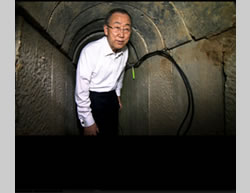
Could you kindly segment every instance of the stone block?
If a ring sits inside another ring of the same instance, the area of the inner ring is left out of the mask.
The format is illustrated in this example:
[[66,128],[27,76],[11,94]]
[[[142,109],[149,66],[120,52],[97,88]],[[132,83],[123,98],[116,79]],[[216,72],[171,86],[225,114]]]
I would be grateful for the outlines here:
[[[66,78],[70,73],[70,78],[74,80],[74,67],[70,61],[60,52],[24,20],[22,25],[16,25],[20,28],[16,32],[20,31],[20,35],[18,35],[16,41],[20,42],[18,51],[18,55],[16,63],[16,88],[15,92],[16,102],[16,135],[64,135],[66,131],[65,121],[66,113],[67,111],[67,118],[72,125],[67,127],[67,130],[76,130],[75,115],[72,96],[74,92],[73,81],[66,83]],[[66,103],[69,99],[72,103]]]
[[222,32],[234,26],[236,22],[236,6],[234,2],[174,2],[174,4],[188,29],[190,34],[195,38],[193,39],[199,39],[217,34]]
[[[215,45],[216,42],[212,42],[208,40],[200,40],[202,41],[190,43],[181,47],[174,49],[172,53],[176,61],[180,66],[186,75],[190,83],[193,92],[195,109],[193,122],[188,135],[224,135],[224,85],[223,66],[221,48],[222,46],[217,42],[217,45]],[[183,85],[181,91],[177,91],[181,94],[175,96],[181,101],[185,101],[187,96],[183,93],[185,89],[184,90]],[[176,83],[177,89],[181,89],[178,85],[179,79]],[[213,54],[210,55],[211,50],[213,50]],[[184,102],[183,105],[186,106]],[[183,112],[179,112],[180,114]]]
[[50,59],[52,50],[48,42],[42,39],[38,33],[28,24],[24,20],[22,31],[21,41],[20,56],[18,63],[19,68],[16,68],[16,88],[15,92],[16,102],[16,134],[27,135],[31,135],[48,134],[51,130],[51,109],[47,107],[51,107],[51,96],[52,92],[51,81],[51,63]]
[[51,17],[51,15],[56,7],[58,3],[58,2],[54,1],[56,2],[51,1],[45,2],[32,1],[34,2],[28,1],[20,1],[16,2],[18,6],[20,6],[29,13],[32,18],[38,23],[39,23],[41,27],[45,30],[46,30],[50,21]]

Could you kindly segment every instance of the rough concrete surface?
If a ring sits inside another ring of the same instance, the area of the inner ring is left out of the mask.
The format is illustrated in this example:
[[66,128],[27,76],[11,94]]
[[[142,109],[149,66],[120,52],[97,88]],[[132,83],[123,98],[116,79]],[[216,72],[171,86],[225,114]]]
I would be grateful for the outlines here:
[[[21,18],[17,20],[23,23],[16,26],[20,26],[21,34],[16,41],[20,42],[19,55],[18,59],[16,62],[16,88],[15,92],[16,102],[16,135],[64,135],[66,130],[65,123],[66,112],[72,118],[67,117],[69,122],[71,125],[71,133],[76,133],[76,128],[73,115],[75,110],[70,101],[71,108],[67,109],[65,104],[68,104],[67,100],[72,101],[73,89],[73,72],[74,72],[72,64],[45,39]],[[72,69],[68,69],[70,65]]]

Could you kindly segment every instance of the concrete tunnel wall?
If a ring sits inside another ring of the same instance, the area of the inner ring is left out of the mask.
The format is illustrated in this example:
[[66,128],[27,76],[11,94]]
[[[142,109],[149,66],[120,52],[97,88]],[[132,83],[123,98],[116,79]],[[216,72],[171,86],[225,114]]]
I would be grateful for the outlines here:
[[[235,2],[16,2],[16,135],[62,135],[69,134],[78,135],[79,131],[74,100],[75,68],[81,49],[89,42],[102,36],[104,17],[109,10],[116,7],[122,7],[128,10],[133,19],[133,31],[129,46],[130,52],[129,62],[134,62],[145,54],[157,50],[167,48],[172,56],[180,66],[188,78],[194,94],[195,113],[193,122],[188,135],[235,135],[236,131],[236,79],[235,6]],[[122,135],[176,135],[178,127],[185,115],[187,107],[187,96],[183,82],[173,64],[165,58],[158,56],[154,56],[143,63],[140,67],[135,69],[136,75],[135,81],[132,78],[131,69],[126,72],[122,93],[123,109],[120,113],[120,130]]]

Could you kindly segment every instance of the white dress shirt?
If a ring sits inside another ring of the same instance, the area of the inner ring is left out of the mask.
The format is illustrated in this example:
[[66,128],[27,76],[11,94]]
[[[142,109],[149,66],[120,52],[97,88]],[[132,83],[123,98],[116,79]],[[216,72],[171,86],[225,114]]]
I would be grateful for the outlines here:
[[102,92],[106,92],[114,90],[116,91],[117,96],[120,96],[120,92],[124,76],[126,63],[128,58],[128,51],[127,47],[123,48],[120,52],[114,53],[111,48],[109,44],[106,35],[100,39],[92,42],[91,42],[84,47],[80,54],[77,66],[76,74],[76,78],[75,99],[77,106],[78,117],[80,120],[83,127],[88,127],[95,123],[91,111],[90,104],[89,91]]

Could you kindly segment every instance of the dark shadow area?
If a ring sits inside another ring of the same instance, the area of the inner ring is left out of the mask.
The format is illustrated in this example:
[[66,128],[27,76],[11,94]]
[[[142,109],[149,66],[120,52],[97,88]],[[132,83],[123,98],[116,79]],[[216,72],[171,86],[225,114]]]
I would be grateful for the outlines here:
[[26,137],[16,136],[16,189],[69,189],[76,190],[80,189],[85,190],[137,190],[159,190],[187,190],[197,191],[202,190],[231,191],[236,189],[236,160],[235,137],[141,137],[118,137],[114,138],[82,137]]

